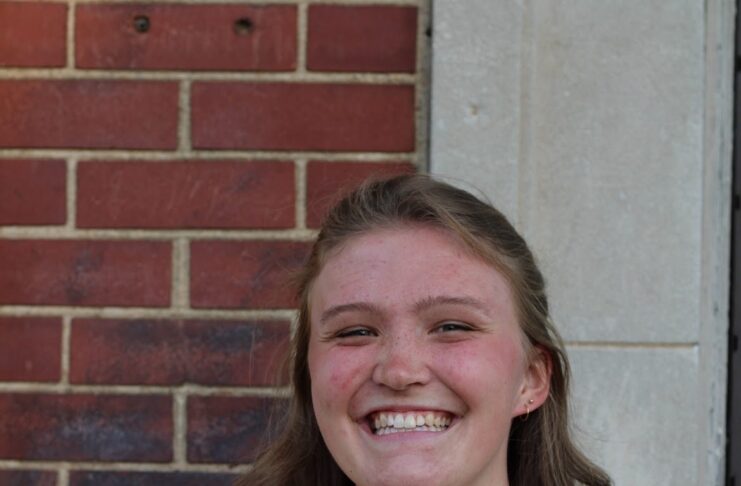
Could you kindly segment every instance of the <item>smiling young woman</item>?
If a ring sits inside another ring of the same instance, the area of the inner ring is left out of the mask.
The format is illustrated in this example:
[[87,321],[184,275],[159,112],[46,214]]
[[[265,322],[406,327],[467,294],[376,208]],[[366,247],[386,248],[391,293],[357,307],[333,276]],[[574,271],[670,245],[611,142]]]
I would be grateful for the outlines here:
[[300,303],[299,320],[291,355],[293,394],[282,433],[258,458],[251,472],[239,481],[240,485],[372,486],[457,485],[562,486],[580,484],[599,486],[611,484],[608,476],[579,452],[570,439],[567,418],[569,366],[560,340],[549,319],[544,281],[526,244],[500,212],[466,192],[424,176],[415,175],[368,183],[342,200],[328,215],[298,283]]

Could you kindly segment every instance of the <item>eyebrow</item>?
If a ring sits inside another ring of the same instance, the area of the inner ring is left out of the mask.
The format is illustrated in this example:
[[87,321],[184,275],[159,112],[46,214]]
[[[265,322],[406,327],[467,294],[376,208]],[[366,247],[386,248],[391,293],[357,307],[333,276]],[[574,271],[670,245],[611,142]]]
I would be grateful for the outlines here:
[[[430,296],[419,301],[415,304],[414,309],[417,314],[436,306],[445,305],[462,305],[472,307],[482,312],[486,312],[487,308],[484,304],[477,300],[469,297],[465,297],[441,295],[442,296]],[[377,316],[383,315],[382,311],[379,307],[367,302],[352,302],[331,307],[322,313],[319,320],[319,324],[322,325],[328,321],[343,313],[350,312],[364,312],[373,314]]]
[[421,300],[415,304],[415,312],[421,312],[435,306],[444,305],[462,305],[476,308],[478,311],[486,312],[487,310],[486,306],[478,300],[470,297],[466,297],[442,295],[440,296],[431,296]]
[[380,308],[372,304],[364,302],[355,302],[351,303],[343,304],[331,307],[323,312],[319,320],[319,324],[322,325],[338,315],[347,312],[365,312],[377,315],[382,315],[382,312]]

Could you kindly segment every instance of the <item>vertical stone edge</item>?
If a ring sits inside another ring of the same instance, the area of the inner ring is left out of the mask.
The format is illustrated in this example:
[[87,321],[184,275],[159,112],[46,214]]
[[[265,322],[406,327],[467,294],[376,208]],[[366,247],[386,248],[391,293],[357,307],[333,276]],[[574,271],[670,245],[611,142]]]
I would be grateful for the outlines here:
[[[432,82],[432,57],[431,47],[434,34],[432,22],[432,0],[420,0],[418,7],[416,64],[415,71],[415,152],[413,163],[420,172],[430,172],[430,152],[431,148],[430,137],[431,90]],[[426,35],[429,28],[432,35]]]
[[534,164],[531,157],[531,149],[533,141],[533,133],[531,119],[532,101],[535,91],[534,86],[535,66],[535,35],[533,31],[535,11],[532,0],[522,0],[523,10],[522,16],[520,74],[519,131],[517,166],[517,183],[516,228],[527,237],[530,233],[533,219],[533,212],[536,206],[534,199],[537,189],[537,181]]
[[726,439],[727,366],[730,284],[729,276],[730,260],[730,239],[733,124],[733,106],[735,2],[731,0],[708,0],[705,5],[704,100],[702,207],[702,248],[700,257],[701,285],[700,301],[699,390],[698,424],[701,424],[698,457],[698,479],[701,484],[722,486],[725,482]]

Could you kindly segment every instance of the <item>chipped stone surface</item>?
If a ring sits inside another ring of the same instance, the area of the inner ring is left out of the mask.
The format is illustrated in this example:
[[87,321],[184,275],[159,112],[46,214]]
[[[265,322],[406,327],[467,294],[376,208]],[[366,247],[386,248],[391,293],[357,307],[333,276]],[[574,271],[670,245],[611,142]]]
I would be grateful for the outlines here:
[[431,171],[469,189],[473,186],[481,191],[506,214],[513,214],[517,206],[517,161],[519,146],[520,100],[520,65],[523,7],[516,2],[501,2],[493,9],[489,0],[473,0],[463,9],[454,2],[436,2],[434,6],[432,111],[431,122]]
[[[528,214],[526,230],[550,277],[554,313],[567,339],[635,341],[696,341],[698,335],[699,299],[687,297],[699,295],[702,180],[703,47],[702,5],[695,2],[630,2],[537,2],[534,11],[534,36],[531,155],[532,175],[522,211]],[[606,21],[592,22],[595,17]]]

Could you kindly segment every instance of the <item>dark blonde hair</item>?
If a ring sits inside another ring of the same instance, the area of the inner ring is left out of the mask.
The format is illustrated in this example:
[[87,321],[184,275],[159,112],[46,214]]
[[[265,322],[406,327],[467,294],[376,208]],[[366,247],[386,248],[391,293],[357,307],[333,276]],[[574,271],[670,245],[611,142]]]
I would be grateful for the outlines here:
[[306,265],[297,280],[299,303],[298,327],[292,341],[290,363],[293,392],[280,434],[257,459],[252,470],[237,484],[255,486],[328,486],[352,484],[336,464],[323,441],[314,414],[311,396],[311,384],[307,360],[310,330],[308,301],[311,285],[319,274],[328,255],[354,236],[377,229],[414,224],[442,229],[460,239],[470,250],[504,274],[513,289],[520,323],[528,349],[538,348],[549,356],[551,363],[550,393],[545,403],[525,419],[513,418],[508,444],[508,475],[512,486],[572,486],[576,484],[603,486],[611,484],[609,477],[582,454],[571,440],[568,423],[568,391],[570,371],[562,342],[550,320],[544,280],[525,241],[499,211],[465,191],[423,175],[406,175],[390,179],[368,182],[342,199],[330,212],[324,222]]

